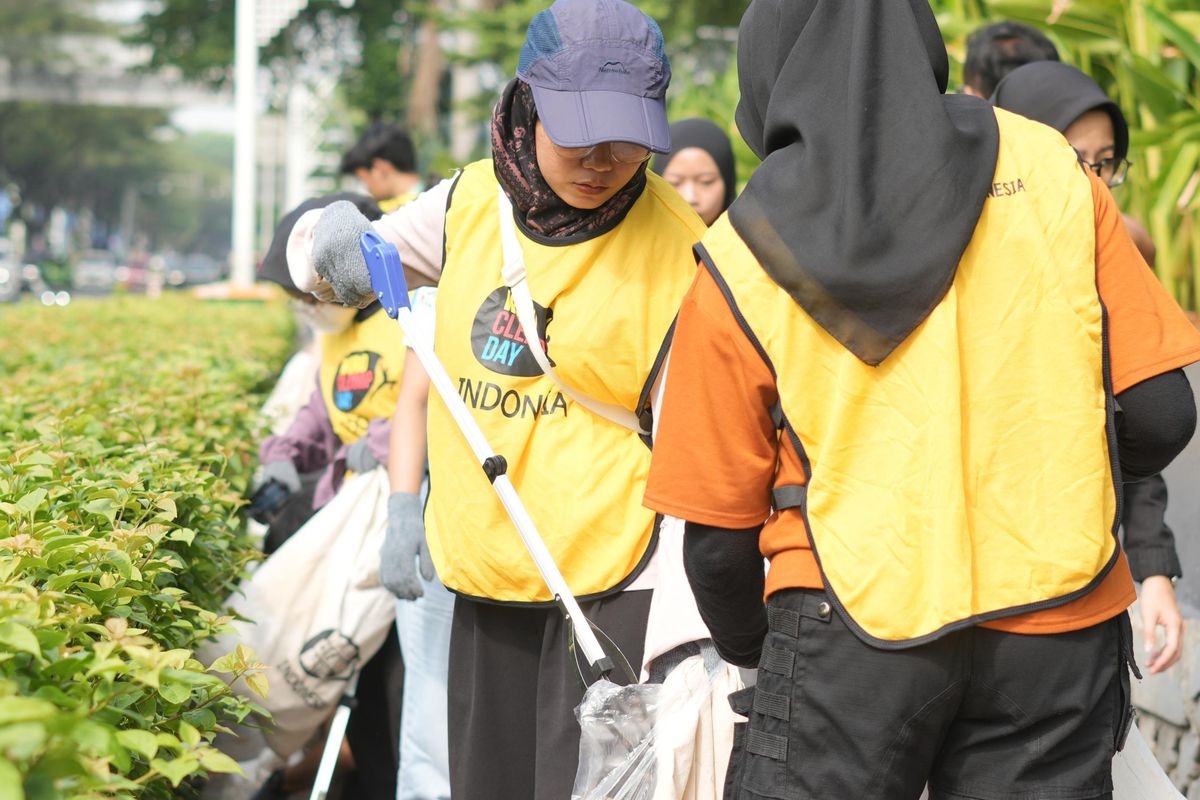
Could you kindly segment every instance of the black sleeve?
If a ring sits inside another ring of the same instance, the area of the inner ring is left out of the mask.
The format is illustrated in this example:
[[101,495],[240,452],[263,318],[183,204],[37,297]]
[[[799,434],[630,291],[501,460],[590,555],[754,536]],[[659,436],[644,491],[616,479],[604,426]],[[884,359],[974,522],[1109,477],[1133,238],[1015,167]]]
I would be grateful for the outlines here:
[[1196,425],[1196,410],[1190,384],[1182,370],[1174,370],[1138,383],[1116,396],[1118,406],[1117,427],[1118,456],[1123,478],[1127,481],[1142,480],[1162,471],[1183,449],[1190,440]]
[[759,549],[758,537],[762,527],[734,530],[700,525],[687,522],[684,543],[684,564],[686,573],[695,596],[701,617],[708,627],[718,652],[726,661],[739,667],[752,668],[757,665],[767,630],[767,616],[763,601],[764,587],[764,561]]
[[1179,577],[1182,573],[1172,530],[1165,523],[1164,516],[1167,505],[1167,486],[1161,475],[1155,474],[1146,480],[1124,484],[1124,506],[1122,524],[1124,532],[1124,545],[1133,578],[1140,582],[1151,576]]

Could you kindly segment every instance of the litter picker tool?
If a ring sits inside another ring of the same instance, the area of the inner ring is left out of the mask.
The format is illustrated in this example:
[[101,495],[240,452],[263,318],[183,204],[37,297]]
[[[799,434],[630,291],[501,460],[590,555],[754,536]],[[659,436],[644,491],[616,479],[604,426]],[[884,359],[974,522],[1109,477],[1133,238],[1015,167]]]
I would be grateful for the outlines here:
[[318,769],[308,800],[326,800],[330,792],[350,717],[355,704],[355,693],[359,675],[354,675],[329,724],[329,728]]
[[505,509],[545,583],[566,619],[595,680],[607,678],[619,665],[632,682],[637,681],[623,655],[619,664],[603,648],[595,630],[586,619],[540,534],[507,475],[507,461],[492,450],[482,431],[468,410],[431,346],[414,323],[401,261],[397,249],[372,231],[362,234],[361,245],[376,296],[387,314],[398,321],[405,334],[407,343],[417,356],[463,435]]

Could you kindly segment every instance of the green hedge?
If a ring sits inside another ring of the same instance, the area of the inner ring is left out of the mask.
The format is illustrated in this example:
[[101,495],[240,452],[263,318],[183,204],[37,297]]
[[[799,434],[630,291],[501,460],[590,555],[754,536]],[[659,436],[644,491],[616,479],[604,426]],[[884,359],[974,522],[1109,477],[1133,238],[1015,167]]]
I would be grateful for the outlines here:
[[207,668],[191,657],[193,649],[225,622],[218,610],[255,552],[238,514],[260,432],[256,412],[291,347],[293,329],[283,304],[207,304],[182,295],[151,300],[128,298],[76,302],[66,308],[0,307],[0,798],[167,798],[193,794],[190,778],[237,767],[208,744],[224,724],[242,720],[254,706],[230,693],[229,684],[239,679],[265,690],[250,653],[238,652]]

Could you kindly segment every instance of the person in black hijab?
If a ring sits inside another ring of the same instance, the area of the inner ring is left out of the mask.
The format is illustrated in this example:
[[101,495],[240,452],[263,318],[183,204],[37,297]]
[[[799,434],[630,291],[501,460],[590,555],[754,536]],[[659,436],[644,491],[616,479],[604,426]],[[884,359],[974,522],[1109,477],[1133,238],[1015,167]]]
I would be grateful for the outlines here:
[[[997,87],[991,98],[994,105],[1048,125],[1066,136],[1075,148],[1082,161],[1112,188],[1123,182],[1128,168],[1129,133],[1127,121],[1120,109],[1091,77],[1073,66],[1053,61],[1038,61],[1021,66],[1006,76]],[[1086,132],[1081,129],[1074,137],[1067,133],[1085,118],[1097,120],[1102,131],[1098,147],[1089,147],[1082,142]]]
[[947,291],[992,184],[998,141],[997,125],[986,103],[964,95],[947,95],[948,57],[927,1],[831,3],[810,1],[753,3],[742,20],[738,57],[742,94],[735,119],[748,145],[763,161],[730,211],[731,220],[771,275],[820,325],[866,363],[879,364],[931,311]]
[[672,149],[670,153],[656,155],[651,164],[651,170],[664,177],[688,202],[707,225],[711,225],[733,202],[737,187],[736,163],[730,139],[723,130],[711,121],[703,118],[690,118],[674,122],[670,127]]
[[1200,336],[1137,257],[1106,190],[1053,132],[970,96],[946,96],[947,55],[927,0],[752,0],[739,31],[740,131],[763,163],[695,250],[703,267],[681,307],[669,356],[645,504],[685,521],[684,565],[701,614],[723,659],[742,667],[758,666],[758,685],[729,699],[749,720],[731,761],[726,798],[799,797],[916,799],[927,784],[933,799],[1111,798],[1111,758],[1129,730],[1132,638],[1126,609],[1135,591],[1116,538],[1120,481],[1159,471],[1188,441],[1196,422],[1191,391],[1179,367],[1200,359]]
[[[1056,62],[1035,62],[1019,67],[1001,81],[991,100],[999,107],[1048,125],[1063,134],[1077,153],[1081,163],[1112,188],[1123,183],[1131,163],[1127,160],[1129,141],[1128,125],[1121,110],[1091,77],[1072,66]],[[1142,584],[1139,606],[1149,673],[1155,674],[1169,668],[1180,658],[1184,627],[1172,581],[1182,574],[1172,529],[1165,522],[1168,488],[1162,475],[1154,475],[1142,481],[1125,483],[1123,513],[1124,544],[1134,579]],[[1156,251],[1148,232],[1136,219],[1124,214],[1125,225],[1146,262],[1153,267]],[[1162,645],[1156,639],[1160,625],[1166,633]]]

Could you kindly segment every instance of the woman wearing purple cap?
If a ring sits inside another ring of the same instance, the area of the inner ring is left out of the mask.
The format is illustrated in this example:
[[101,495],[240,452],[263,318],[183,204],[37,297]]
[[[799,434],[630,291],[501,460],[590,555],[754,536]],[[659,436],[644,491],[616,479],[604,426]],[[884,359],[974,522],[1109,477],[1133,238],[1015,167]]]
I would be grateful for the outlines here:
[[[696,273],[691,247],[704,232],[703,222],[667,183],[645,169],[652,153],[671,150],[664,100],[671,74],[658,24],[622,0],[560,0],[531,21],[516,77],[501,96],[492,120],[492,160],[475,163],[373,226],[397,247],[410,274],[439,282],[435,344],[437,354],[496,452],[507,457],[507,471],[587,617],[611,636],[633,665],[640,665],[649,601],[657,517],[640,503],[649,464],[649,400],[679,303]],[[446,407],[435,397],[429,401],[428,442],[431,492],[423,515],[416,495],[392,503],[393,527],[382,555],[385,574],[416,573],[419,554],[428,552],[442,582],[457,593],[450,647],[449,690],[450,781],[455,800],[498,797],[561,800],[570,795],[578,757],[579,728],[572,712],[584,690],[567,642],[568,627]],[[333,206],[297,226],[292,267],[313,290],[356,306],[373,296],[357,242],[369,224],[350,207]]]

